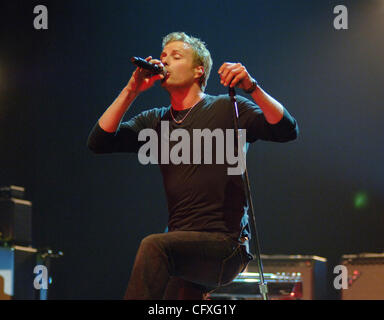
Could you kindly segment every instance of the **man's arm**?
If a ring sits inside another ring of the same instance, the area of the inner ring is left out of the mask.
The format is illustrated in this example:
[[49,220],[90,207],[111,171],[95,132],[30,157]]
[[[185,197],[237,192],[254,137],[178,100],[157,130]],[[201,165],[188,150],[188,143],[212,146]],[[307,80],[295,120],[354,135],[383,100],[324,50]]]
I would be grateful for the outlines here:
[[[152,87],[155,81],[165,78],[162,74],[151,76],[147,71],[137,68],[134,72],[126,87],[122,90],[120,94],[99,119],[99,124],[102,129],[107,132],[111,133],[116,132],[122,119],[124,115],[138,95],[142,92]],[[146,60],[156,64],[162,64],[157,60],[151,60],[152,58],[150,55]]]
[[[129,89],[128,84],[119,95],[98,120],[90,132],[87,141],[87,147],[93,152],[99,154],[116,152],[119,148],[120,141],[119,140],[120,137],[116,137],[115,133],[118,129],[121,121],[125,113],[135,99],[137,95]],[[131,135],[131,140],[135,137],[132,133]]]
[[[137,150],[137,134],[128,128],[122,128],[126,130],[119,130],[121,121],[125,114],[139,94],[153,86],[154,82],[163,78],[163,75],[157,75],[153,76],[144,70],[137,68],[133,73],[127,85],[123,89],[119,95],[98,120],[89,135],[87,143],[89,149],[96,153],[106,153],[133,150]],[[160,64],[160,60],[151,60],[151,57],[147,57],[146,60],[156,64]],[[126,146],[127,142],[130,142],[130,146]]]
[[259,86],[257,85],[256,89],[251,93],[252,98],[261,109],[267,121],[271,124],[275,124],[279,122],[283,117],[284,111],[284,107],[276,100],[267,93]]
[[107,132],[110,133],[116,132],[124,115],[138,95],[133,91],[127,85],[121,92],[115,100],[107,109],[103,114],[98,121],[101,128],[102,129]]

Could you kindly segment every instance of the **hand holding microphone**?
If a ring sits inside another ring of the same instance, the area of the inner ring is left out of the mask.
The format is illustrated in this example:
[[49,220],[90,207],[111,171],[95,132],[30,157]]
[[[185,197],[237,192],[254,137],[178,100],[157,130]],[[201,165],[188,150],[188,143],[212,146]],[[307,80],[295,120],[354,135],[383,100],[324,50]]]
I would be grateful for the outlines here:
[[133,73],[131,78],[129,81],[127,86],[129,90],[138,93],[142,92],[152,87],[155,81],[164,79],[167,72],[163,65],[160,61],[149,56],[144,59],[136,57],[131,57],[131,62],[138,67]]
[[156,60],[151,60],[153,61],[152,63],[147,61],[147,60],[137,57],[132,57],[131,60],[131,62],[140,68],[144,69],[148,71],[152,74],[161,74],[164,76],[165,76],[167,72],[164,66],[160,65],[161,63],[160,61]]

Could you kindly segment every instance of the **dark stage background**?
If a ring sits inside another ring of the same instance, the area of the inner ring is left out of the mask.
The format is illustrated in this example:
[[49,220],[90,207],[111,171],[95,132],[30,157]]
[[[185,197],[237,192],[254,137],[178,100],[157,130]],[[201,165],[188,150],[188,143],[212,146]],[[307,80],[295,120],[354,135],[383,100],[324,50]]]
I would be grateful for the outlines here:
[[[217,70],[224,61],[242,62],[265,90],[282,103],[300,123],[300,138],[285,144],[258,142],[251,146],[247,159],[262,254],[306,254],[326,257],[329,263],[329,299],[337,298],[337,292],[332,289],[332,271],[343,253],[384,252],[384,192],[383,109],[384,2],[379,0],[341,1],[174,1],[23,1],[1,1],[0,88],[0,185],[17,185],[26,187],[26,198],[33,202],[33,235],[35,247],[49,247],[65,253],[54,265],[54,289],[51,297],[61,299],[119,299],[123,296],[138,245],[145,235],[163,231],[167,220],[167,208],[160,172],[157,166],[142,166],[133,154],[93,155],[85,145],[91,128],[127,82],[134,68],[129,62],[131,55],[159,57],[162,37],[171,31],[183,31],[203,39],[210,49],[214,63],[207,90],[211,94],[227,93],[220,84]],[[168,96],[158,85],[140,96],[126,115],[125,120],[150,107],[169,105]],[[49,13],[48,30],[35,30],[33,8],[39,4],[46,5]],[[333,7],[343,3],[348,9],[348,30],[335,30]]]

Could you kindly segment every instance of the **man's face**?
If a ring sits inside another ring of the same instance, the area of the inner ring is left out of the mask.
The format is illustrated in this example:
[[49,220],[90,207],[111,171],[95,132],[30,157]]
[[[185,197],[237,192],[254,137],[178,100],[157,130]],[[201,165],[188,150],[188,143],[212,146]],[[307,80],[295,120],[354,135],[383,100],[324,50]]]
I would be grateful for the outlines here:
[[181,41],[174,41],[167,44],[164,48],[159,58],[166,68],[168,72],[166,78],[162,82],[162,86],[167,89],[178,88],[185,88],[189,87],[193,84],[195,80],[199,78],[201,71],[199,72],[200,67],[194,67],[194,61],[193,50],[189,45]]

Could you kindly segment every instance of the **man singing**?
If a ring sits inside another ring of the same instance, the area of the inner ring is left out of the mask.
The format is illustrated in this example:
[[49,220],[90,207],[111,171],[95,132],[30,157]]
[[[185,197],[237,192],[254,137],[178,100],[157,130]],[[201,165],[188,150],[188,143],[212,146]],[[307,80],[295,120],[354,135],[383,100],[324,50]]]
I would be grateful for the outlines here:
[[[195,148],[192,140],[188,147],[191,151],[190,161],[176,164],[171,161],[158,161],[163,178],[169,212],[168,232],[149,235],[143,239],[137,253],[124,299],[201,299],[206,292],[231,281],[243,270],[252,258],[248,250],[250,235],[247,211],[248,205],[241,175],[229,175],[227,170],[230,165],[228,161],[220,162],[212,153],[212,162],[203,161],[206,155]],[[225,130],[234,129],[233,106],[228,95],[213,96],[204,93],[212,66],[211,56],[203,41],[182,32],[174,32],[164,37],[160,59],[145,58],[149,62],[166,69],[167,73],[154,75],[140,68],[135,70],[126,86],[93,127],[88,139],[88,147],[95,153],[138,152],[144,143],[139,137],[140,130],[152,129],[162,138],[161,129],[166,122],[169,134],[178,129],[184,129],[192,138],[194,129]],[[251,143],[259,139],[278,142],[294,140],[299,135],[296,121],[281,104],[264,91],[241,63],[224,63],[218,70],[222,86],[238,87],[251,96],[253,101],[237,96],[239,115],[239,127],[246,131],[246,143]],[[138,95],[152,87],[157,80],[169,94],[171,105],[142,112],[126,122],[121,122],[124,115]],[[179,142],[170,140],[168,153]],[[205,156],[199,161],[194,161],[197,153]]]

